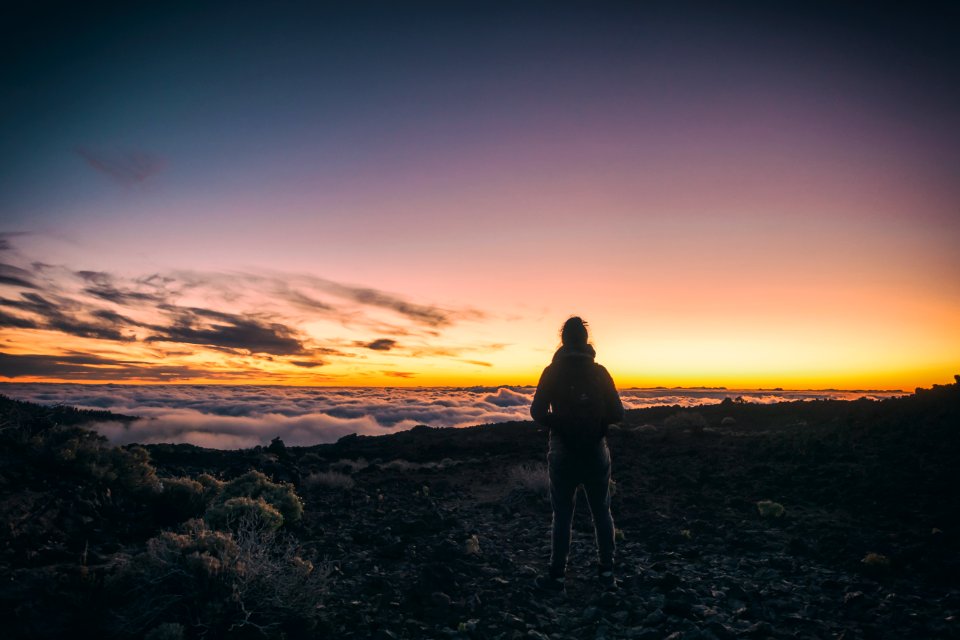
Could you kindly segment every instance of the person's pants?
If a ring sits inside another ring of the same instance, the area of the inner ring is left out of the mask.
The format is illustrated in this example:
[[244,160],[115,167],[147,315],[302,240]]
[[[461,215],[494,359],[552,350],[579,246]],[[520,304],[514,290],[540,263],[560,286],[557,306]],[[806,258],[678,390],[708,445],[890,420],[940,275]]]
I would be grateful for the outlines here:
[[605,437],[596,447],[586,450],[569,451],[559,443],[552,442],[548,457],[551,502],[553,511],[550,574],[554,577],[564,576],[571,540],[571,532],[577,486],[583,484],[594,524],[599,563],[602,568],[612,568],[614,559],[614,524],[610,509],[609,481],[611,476],[611,463],[610,452]]

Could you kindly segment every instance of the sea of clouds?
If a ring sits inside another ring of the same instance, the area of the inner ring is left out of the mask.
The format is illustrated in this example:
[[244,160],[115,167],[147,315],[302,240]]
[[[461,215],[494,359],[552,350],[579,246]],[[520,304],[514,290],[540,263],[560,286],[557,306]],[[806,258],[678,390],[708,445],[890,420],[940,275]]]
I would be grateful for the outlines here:
[[[89,409],[101,409],[142,418],[131,423],[103,422],[93,426],[115,444],[176,442],[221,449],[245,448],[269,443],[276,436],[287,444],[304,446],[333,441],[347,434],[381,435],[423,424],[438,427],[456,427],[517,420],[529,420],[529,407],[535,389],[528,387],[410,388],[353,388],[201,385],[149,386],[12,383],[0,385],[0,393],[16,399],[48,405],[62,404]],[[626,389],[619,392],[627,409],[666,405],[691,406],[721,402],[725,398],[742,396],[746,401],[760,403],[821,399],[886,398],[901,392],[881,392],[694,389]]]

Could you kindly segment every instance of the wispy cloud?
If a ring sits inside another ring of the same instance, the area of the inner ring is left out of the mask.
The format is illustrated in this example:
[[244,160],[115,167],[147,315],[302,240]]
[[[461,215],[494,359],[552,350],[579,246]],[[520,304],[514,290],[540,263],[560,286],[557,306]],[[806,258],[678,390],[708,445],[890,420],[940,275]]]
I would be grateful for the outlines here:
[[[129,341],[134,339],[131,334],[123,334],[115,321],[123,317],[104,310],[92,310],[72,299],[60,296],[47,298],[37,292],[23,292],[18,299],[0,298],[0,307],[5,307],[32,315],[35,327],[60,332],[78,337],[93,338],[114,341]],[[100,317],[92,315],[91,311],[100,313]]]
[[13,238],[20,236],[27,235],[23,232],[8,232],[0,231],[0,251],[11,251],[14,247]]
[[165,381],[189,380],[197,377],[200,372],[189,367],[161,365],[153,363],[125,361],[88,355],[57,355],[35,354],[15,355],[0,353],[0,369],[6,377],[15,378],[29,376],[50,377],[84,381],[111,380],[126,377],[158,382]]
[[368,349],[379,351],[389,351],[395,347],[397,343],[395,340],[382,338],[374,340],[363,345]]
[[[33,281],[30,271],[8,264],[0,264],[0,284],[5,284],[17,287],[28,288],[38,288]],[[3,238],[0,238],[0,242],[2,242]]]
[[186,309],[167,306],[166,310],[172,312],[174,323],[166,327],[154,326],[155,334],[145,338],[149,342],[165,342],[202,345],[217,348],[242,350],[255,354],[261,353],[276,355],[300,355],[306,351],[302,342],[296,338],[294,330],[280,323],[262,321],[253,317],[195,308]]
[[166,164],[165,160],[156,155],[140,150],[109,150],[97,149],[81,146],[76,149],[77,155],[84,160],[89,167],[124,186],[131,186],[141,184],[162,171]]
[[[18,376],[32,375],[71,379],[88,369],[91,379],[161,379],[143,374],[151,366],[184,366],[163,374],[199,377],[222,377],[228,368],[282,379],[284,366],[288,375],[318,375],[312,371],[324,366],[322,378],[339,375],[331,364],[369,361],[368,371],[393,377],[408,376],[402,360],[440,357],[462,362],[460,356],[479,346],[444,345],[440,334],[458,322],[483,318],[483,313],[472,309],[425,304],[375,289],[339,283],[307,274],[184,271],[154,272],[136,276],[29,261],[14,250],[6,263],[0,263],[0,323],[7,345],[19,345],[11,353],[38,357],[10,370]],[[114,363],[85,363],[57,357],[58,336],[87,340],[82,347],[102,356],[111,347],[144,361],[136,366]],[[38,334],[17,334],[28,330],[50,334],[40,342],[48,346],[46,351],[32,348]],[[341,328],[340,334],[324,335],[315,328],[320,321],[327,327]]]

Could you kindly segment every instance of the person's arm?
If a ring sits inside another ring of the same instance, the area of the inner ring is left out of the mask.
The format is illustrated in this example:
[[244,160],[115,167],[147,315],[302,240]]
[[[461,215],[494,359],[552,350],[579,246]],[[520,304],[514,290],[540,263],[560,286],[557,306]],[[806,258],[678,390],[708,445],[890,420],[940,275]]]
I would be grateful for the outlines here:
[[549,365],[543,372],[540,378],[530,409],[530,413],[533,420],[542,425],[550,428],[553,416],[549,411],[550,406],[549,395],[549,388],[551,384],[552,377]]
[[602,365],[598,365],[601,373],[601,379],[604,390],[604,426],[621,422],[624,418],[624,409],[619,395],[614,382],[608,371]]

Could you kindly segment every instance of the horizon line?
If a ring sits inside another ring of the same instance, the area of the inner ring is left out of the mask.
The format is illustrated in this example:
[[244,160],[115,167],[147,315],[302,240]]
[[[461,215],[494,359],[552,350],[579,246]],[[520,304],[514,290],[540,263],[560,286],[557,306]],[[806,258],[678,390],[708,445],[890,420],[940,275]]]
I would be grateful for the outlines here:
[[[0,380],[0,384],[7,385],[60,385],[101,386],[152,386],[175,387],[180,386],[267,387],[290,388],[358,388],[381,389],[460,389],[483,388],[536,388],[536,385],[503,383],[498,384],[446,385],[397,385],[357,384],[294,384],[272,383],[230,382],[137,382],[133,381],[117,382],[91,381],[28,381]],[[807,388],[769,387],[686,386],[633,386],[616,387],[620,391],[702,391],[725,392],[750,391],[783,392],[895,393],[907,394],[926,387],[918,386],[912,392],[901,388],[882,389],[878,388],[841,388],[837,387]]]

